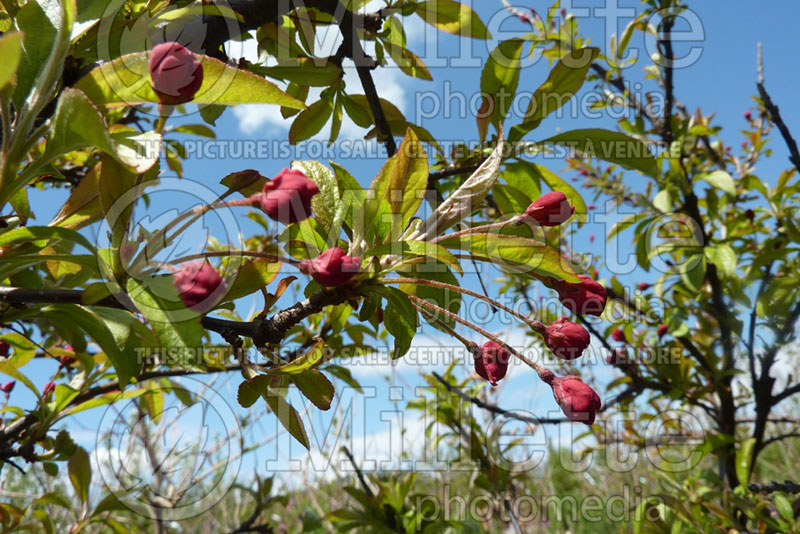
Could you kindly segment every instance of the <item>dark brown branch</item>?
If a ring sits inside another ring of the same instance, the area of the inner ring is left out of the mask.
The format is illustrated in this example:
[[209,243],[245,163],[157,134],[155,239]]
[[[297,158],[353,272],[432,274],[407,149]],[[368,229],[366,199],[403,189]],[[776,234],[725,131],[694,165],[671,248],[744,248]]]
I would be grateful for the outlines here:
[[[275,314],[271,317],[248,322],[224,320],[206,316],[202,317],[201,321],[204,328],[225,335],[234,334],[251,338],[257,346],[280,343],[290,328],[309,316],[322,311],[326,306],[339,304],[345,301],[351,294],[349,289],[344,287],[331,290],[322,290],[309,298]],[[59,303],[82,304],[82,290],[50,289],[44,290],[9,287],[0,287],[0,301],[12,305],[21,305],[39,303]],[[92,305],[124,309],[135,310],[132,304],[125,306],[120,301],[128,300],[126,296],[121,295],[104,299]]]
[[771,483],[761,484],[755,483],[747,485],[747,489],[752,492],[765,493],[779,492],[794,493],[800,493],[800,484],[787,480],[783,483],[779,483],[775,481],[769,482]]
[[346,456],[353,467],[355,471],[359,481],[365,492],[370,498],[374,498],[374,494],[370,486],[369,486],[363,473],[357,464],[351,452],[347,446],[342,446],[342,451]]
[[800,172],[800,151],[798,151],[798,146],[790,131],[783,120],[778,107],[771,98],[762,81],[758,81],[757,86],[759,94],[765,107],[769,113],[772,121],[778,128],[790,152],[790,161],[796,169]]

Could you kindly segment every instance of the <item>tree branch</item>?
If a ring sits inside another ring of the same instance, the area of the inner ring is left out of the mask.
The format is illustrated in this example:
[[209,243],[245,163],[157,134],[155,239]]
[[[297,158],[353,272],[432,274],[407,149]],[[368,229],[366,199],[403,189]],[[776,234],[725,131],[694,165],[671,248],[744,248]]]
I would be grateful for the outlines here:
[[783,483],[779,483],[775,481],[769,482],[771,483],[761,484],[755,483],[747,485],[747,489],[752,492],[763,493],[781,492],[792,493],[800,493],[800,484],[798,484],[787,480]]

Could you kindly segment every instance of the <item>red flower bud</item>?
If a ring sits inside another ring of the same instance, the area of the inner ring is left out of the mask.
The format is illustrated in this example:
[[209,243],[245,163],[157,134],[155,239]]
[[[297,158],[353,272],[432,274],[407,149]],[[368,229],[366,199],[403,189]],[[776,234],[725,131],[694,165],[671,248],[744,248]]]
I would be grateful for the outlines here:
[[55,388],[55,384],[53,381],[49,381],[44,387],[42,391],[42,396],[46,398],[47,397],[53,392]]
[[0,390],[1,390],[7,395],[9,395],[13,390],[16,384],[16,381],[9,381],[0,386]]
[[525,213],[526,216],[536,219],[540,225],[549,227],[558,226],[570,218],[574,211],[574,206],[570,205],[564,193],[553,191],[543,195],[528,207]]
[[209,264],[202,261],[184,264],[173,276],[173,284],[185,306],[199,312],[207,311],[220,300],[226,289],[225,283],[215,269]]
[[0,340],[0,357],[7,357],[10,351],[10,346],[7,342]]
[[299,267],[300,271],[313,277],[320,285],[330,287],[340,286],[346,283],[354,276],[360,272],[361,259],[357,257],[348,257],[345,252],[338,248],[333,248],[325,251],[316,258],[312,260],[302,260]]
[[592,243],[593,243],[595,239],[595,235],[593,234],[592,233],[589,237],[589,242]]
[[519,15],[519,19],[524,23],[530,23],[531,21],[530,17],[525,13],[520,13]]
[[751,112],[749,110],[744,113],[744,118],[749,121],[750,119],[751,121],[752,116]]
[[265,184],[262,192],[252,196],[251,200],[262,208],[265,213],[272,219],[287,225],[307,219],[311,214],[311,201],[313,196],[320,192],[316,183],[309,179],[300,171],[284,168],[279,174]]
[[475,372],[480,376],[491,383],[492,386],[496,386],[498,381],[502,379],[506,376],[510,355],[507,350],[500,345],[489,340],[480,347],[475,344],[473,348],[474,366]]
[[659,338],[661,338],[665,335],[666,335],[669,329],[668,325],[666,324],[662,324],[658,326],[657,330],[657,334]]
[[599,396],[591,387],[587,385],[577,376],[567,376],[553,378],[551,385],[554,396],[567,418],[590,425],[594,423],[596,413],[601,407],[601,401]]
[[587,205],[587,210],[594,210],[596,209],[596,205],[592,204],[588,204],[590,205]]
[[627,339],[625,334],[623,330],[619,328],[617,328],[612,331],[611,335],[614,340],[618,342],[627,343]]
[[581,169],[580,172],[580,174],[584,176],[588,176],[588,170],[584,169]]
[[577,284],[572,284],[562,281],[557,284],[556,289],[559,294],[559,299],[564,306],[574,313],[581,315],[589,314],[591,315],[600,316],[605,308],[607,295],[604,287],[600,284],[588,276],[582,274],[577,276],[582,281]]
[[76,358],[69,356],[65,355],[61,355],[58,359],[62,367],[69,367],[75,363],[77,362]]
[[643,282],[639,284],[638,283],[638,288],[643,291],[645,291],[651,287],[651,286],[649,283]]
[[577,324],[568,321],[567,317],[561,317],[555,322],[545,328],[544,335],[544,340],[549,349],[559,358],[565,360],[573,360],[580,357],[585,349],[590,345],[590,336],[587,330],[583,327]]
[[201,63],[192,52],[176,42],[165,42],[154,47],[150,53],[149,68],[152,86],[161,104],[174,105],[190,102],[202,85],[203,77],[203,67]]
[[567,12],[565,8],[561,8],[560,13],[562,17],[565,17]]

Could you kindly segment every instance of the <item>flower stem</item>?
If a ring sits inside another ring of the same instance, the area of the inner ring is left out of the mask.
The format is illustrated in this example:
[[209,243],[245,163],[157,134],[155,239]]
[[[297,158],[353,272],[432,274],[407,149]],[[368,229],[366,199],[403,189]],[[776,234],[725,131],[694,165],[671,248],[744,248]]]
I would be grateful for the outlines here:
[[266,253],[260,252],[241,250],[234,250],[230,251],[214,251],[185,256],[172,261],[171,264],[178,264],[199,259],[203,259],[211,257],[232,257],[236,256],[261,258],[284,263],[294,266],[299,266],[301,261],[293,259]]
[[553,373],[546,368],[534,362],[527,357],[492,334],[478,326],[443,308],[427,301],[414,295],[407,294],[406,296],[414,303],[441,314],[472,329],[488,339],[502,346],[512,354],[537,372],[539,376],[543,381],[547,382],[546,377],[551,377]]
[[431,280],[404,278],[379,278],[379,282],[390,284],[408,284],[423,285],[451,290],[480,299],[502,310],[523,321],[535,331],[540,333],[544,331],[544,326],[540,321],[534,320],[484,295],[455,285]]

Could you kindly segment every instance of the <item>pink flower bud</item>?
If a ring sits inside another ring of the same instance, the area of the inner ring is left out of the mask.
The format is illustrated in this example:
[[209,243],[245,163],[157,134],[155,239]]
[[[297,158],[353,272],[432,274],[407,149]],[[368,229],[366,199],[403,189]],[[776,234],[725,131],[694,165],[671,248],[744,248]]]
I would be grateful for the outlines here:
[[42,397],[47,397],[53,392],[55,388],[55,384],[53,381],[49,381],[44,387],[42,391]]
[[588,314],[598,316],[602,314],[606,304],[607,297],[605,288],[600,284],[588,276],[582,274],[577,277],[582,281],[577,284],[572,284],[562,281],[557,284],[556,289],[559,295],[559,299],[564,306],[574,313],[581,315]]
[[574,206],[570,205],[564,193],[555,191],[544,194],[528,207],[525,213],[526,216],[536,219],[541,226],[553,227],[561,224],[571,217],[574,211]]
[[519,15],[519,19],[524,23],[529,23],[531,22],[531,18],[525,13],[520,13]]
[[666,324],[660,324],[657,329],[657,334],[659,338],[661,338],[665,335],[666,335],[669,329],[668,325]]
[[1,390],[8,396],[13,390],[16,384],[16,381],[9,381],[0,386],[0,390]]
[[639,284],[638,283],[638,288],[643,291],[645,291],[651,287],[651,286],[649,283],[643,282]]
[[483,378],[491,383],[492,386],[496,386],[498,381],[502,379],[506,376],[510,355],[506,349],[494,342],[489,341],[479,348],[476,344],[473,348],[474,368],[476,373]]
[[618,342],[627,343],[626,335],[625,334],[623,330],[619,328],[617,328],[612,331],[611,335],[614,340]]
[[562,17],[566,17],[566,14],[567,12],[565,8],[561,8],[560,11],[560,13]]
[[311,200],[319,191],[317,184],[308,178],[300,171],[284,168],[279,174],[265,184],[262,192],[252,196],[251,200],[257,205],[272,219],[287,225],[307,219],[311,214]]
[[340,286],[346,283],[354,276],[360,272],[361,259],[357,257],[350,257],[342,250],[338,248],[333,248],[325,251],[316,258],[312,260],[302,260],[299,267],[300,271],[313,277],[313,279],[323,286],[330,287]]
[[580,174],[584,176],[588,176],[588,170],[584,169],[581,169],[580,172]]
[[0,340],[0,357],[7,357],[10,351],[10,346],[7,342]]
[[752,116],[751,112],[749,110],[744,113],[744,118],[749,121],[750,119],[751,121]]
[[58,358],[59,362],[62,367],[69,367],[75,363],[77,362],[76,358],[70,356],[64,355],[63,355]]
[[180,269],[173,275],[173,284],[185,306],[201,313],[208,311],[224,295],[226,288],[225,284],[215,269],[209,264],[202,261],[197,261],[182,265]]
[[590,336],[588,331],[583,327],[577,324],[568,321],[567,317],[562,317],[545,328],[544,335],[545,343],[552,352],[559,358],[565,360],[573,360],[580,357],[585,349],[590,345]]
[[595,239],[595,235],[593,234],[592,233],[589,237],[589,242],[592,243],[593,243]]
[[162,104],[171,105],[183,104],[191,101],[203,83],[203,67],[201,63],[192,52],[176,42],[165,42],[154,47],[150,53],[149,68],[152,86]]
[[551,385],[554,396],[567,418],[590,425],[594,423],[596,412],[600,410],[601,406],[601,401],[599,396],[591,387],[587,385],[578,376],[567,376],[553,378]]
[[592,204],[588,204],[590,205],[587,205],[587,210],[594,210],[596,209],[596,205]]

